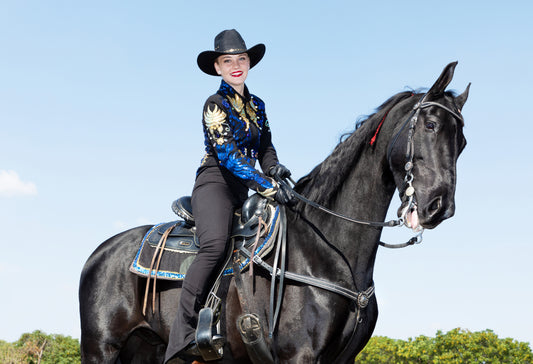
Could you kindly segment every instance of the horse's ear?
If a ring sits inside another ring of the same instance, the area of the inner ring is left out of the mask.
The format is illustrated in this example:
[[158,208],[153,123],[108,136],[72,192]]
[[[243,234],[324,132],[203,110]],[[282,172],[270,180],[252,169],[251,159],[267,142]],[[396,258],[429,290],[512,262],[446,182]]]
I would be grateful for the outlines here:
[[471,83],[469,83],[465,91],[455,99],[456,104],[459,110],[463,110],[462,109],[468,97],[470,87]]
[[433,96],[439,96],[443,94],[446,88],[452,80],[455,68],[458,62],[457,61],[451,63],[446,66],[441,74],[435,83],[430,89],[427,93]]

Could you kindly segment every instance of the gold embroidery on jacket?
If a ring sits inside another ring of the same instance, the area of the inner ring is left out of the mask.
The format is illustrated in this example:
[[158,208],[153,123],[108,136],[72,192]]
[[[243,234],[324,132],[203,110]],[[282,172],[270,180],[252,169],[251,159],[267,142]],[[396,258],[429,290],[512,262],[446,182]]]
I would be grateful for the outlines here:
[[241,98],[238,94],[234,94],[236,95],[233,97],[226,95],[227,98],[231,104],[234,110],[239,114],[239,118],[247,124],[245,130],[247,131],[249,130],[250,120],[248,119],[247,112],[250,117],[255,125],[259,128],[257,121],[257,116],[255,110],[255,105],[252,100],[245,105]]
[[255,107],[256,107],[252,100],[250,100],[250,102],[246,104],[246,110],[252,121],[255,125],[259,128],[257,121],[257,116]]
[[230,102],[232,106],[240,115],[244,108],[244,104],[242,100],[239,95],[236,94],[235,97],[230,97],[232,96],[227,95],[227,97]]
[[214,109],[212,111],[208,105],[206,112],[205,110],[204,115],[204,122],[212,137],[218,145],[222,145],[224,142],[224,121],[226,120],[226,116],[225,112],[219,109],[217,105],[214,105]]

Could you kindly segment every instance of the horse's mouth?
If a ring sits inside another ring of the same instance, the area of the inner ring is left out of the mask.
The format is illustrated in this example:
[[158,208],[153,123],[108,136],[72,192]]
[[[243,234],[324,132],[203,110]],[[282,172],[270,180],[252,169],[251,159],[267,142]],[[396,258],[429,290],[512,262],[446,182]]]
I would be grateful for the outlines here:
[[398,217],[403,218],[405,226],[417,232],[421,230],[422,228],[419,217],[417,205],[418,204],[414,203],[409,207],[406,202],[398,209]]
[[415,198],[409,207],[408,201],[404,201],[398,210],[397,214],[404,219],[404,225],[415,231],[418,231],[423,228],[426,229],[432,229],[439,225],[443,221],[453,216],[454,214],[454,209],[453,204],[449,206],[443,203],[442,196],[434,197],[427,205],[424,205],[421,209],[418,204]]

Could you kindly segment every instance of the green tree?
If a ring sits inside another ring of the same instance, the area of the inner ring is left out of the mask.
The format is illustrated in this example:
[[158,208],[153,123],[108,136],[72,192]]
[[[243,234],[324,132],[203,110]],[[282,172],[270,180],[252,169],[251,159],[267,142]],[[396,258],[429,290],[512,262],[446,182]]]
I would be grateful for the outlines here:
[[[24,357],[23,361],[11,363],[16,364],[22,363],[27,364],[78,364],[81,362],[80,355],[80,348],[78,340],[67,336],[54,334],[50,335],[38,330],[31,333],[26,333],[22,335],[18,341],[14,343],[13,347]],[[2,364],[5,362],[0,362]]]
[[57,335],[50,335],[50,343],[46,349],[41,364],[80,364],[81,361],[80,356],[80,345],[78,340],[69,336]]
[[0,340],[0,364],[26,364],[26,356],[23,351],[18,348],[13,344]]
[[373,364],[384,363],[395,363],[396,354],[401,346],[401,341],[381,336],[375,336],[370,339],[368,343],[362,352],[356,357],[355,363],[369,363]]
[[16,343],[15,341],[15,346],[25,355],[28,364],[41,364],[41,360],[44,353],[45,348],[49,340],[46,334],[40,331],[41,330],[37,330],[32,333],[24,333]]
[[356,358],[355,363],[362,364],[394,363],[399,364],[417,363],[438,364],[488,363],[523,364],[533,364],[533,354],[528,343],[520,342],[509,338],[501,339],[491,330],[487,330],[480,332],[471,332],[457,328],[446,333],[438,331],[435,338],[423,336],[416,337],[415,339],[401,340],[390,339],[386,337],[372,337],[366,347]]

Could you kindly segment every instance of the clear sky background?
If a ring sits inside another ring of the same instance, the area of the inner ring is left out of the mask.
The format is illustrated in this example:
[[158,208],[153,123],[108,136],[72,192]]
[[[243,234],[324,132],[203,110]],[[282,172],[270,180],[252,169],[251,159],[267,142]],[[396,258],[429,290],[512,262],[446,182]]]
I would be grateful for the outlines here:
[[[533,56],[533,1],[489,1],[238,1],[14,1],[0,1],[0,323],[0,339],[10,342],[35,329],[79,338],[78,281],[85,260],[102,241],[130,227],[176,219],[169,207],[174,198],[190,193],[202,153],[201,109],[206,98],[217,90],[220,79],[203,74],[196,66],[197,53],[212,48],[214,36],[223,29],[238,28],[250,47],[262,41],[267,47],[265,58],[250,73],[246,85],[266,102],[278,155],[298,179],[330,154],[342,133],[352,130],[358,117],[370,113],[391,95],[409,88],[430,87],[448,62],[459,61],[450,89],[460,92],[472,81],[470,96],[463,110],[468,145],[458,162],[457,214],[434,230],[425,232],[423,244],[403,250],[379,250],[375,270],[375,282],[380,314],[374,334],[404,339],[459,327],[473,331],[492,329],[500,336],[533,343],[533,284],[531,220],[533,166],[531,93]],[[409,235],[407,229],[395,229],[382,236],[387,242],[403,242]],[[399,207],[399,198],[394,197],[391,213]]]

